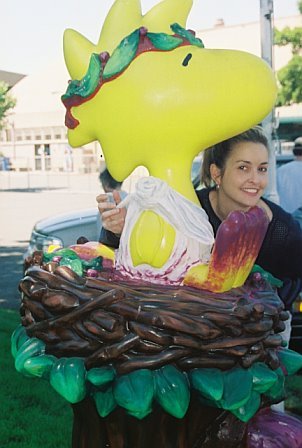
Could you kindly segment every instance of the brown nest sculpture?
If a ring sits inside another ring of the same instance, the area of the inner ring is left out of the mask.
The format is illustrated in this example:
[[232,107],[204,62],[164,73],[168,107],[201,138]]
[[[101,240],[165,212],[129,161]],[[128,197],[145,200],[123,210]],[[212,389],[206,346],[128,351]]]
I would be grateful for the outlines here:
[[[26,275],[19,285],[22,293],[21,317],[28,336],[44,340],[46,353],[58,357],[83,357],[87,371],[109,365],[114,368],[117,376],[123,376],[139,369],[158,369],[171,364],[182,372],[191,372],[195,369],[212,368],[227,371],[237,366],[248,370],[254,363],[264,363],[272,370],[278,369],[280,363],[277,351],[283,341],[279,333],[285,328],[284,322],[288,317],[278,296],[267,281],[252,273],[245,286],[222,294],[182,287],[178,288],[131,284],[116,280],[113,272],[100,272],[98,278],[80,277],[69,268],[54,262],[44,263],[42,253],[37,252],[30,261]],[[209,406],[205,399],[202,403],[198,393],[192,389],[188,410],[183,418],[178,419],[170,415],[155,402],[151,413],[140,421],[119,406],[105,418],[99,415],[92,399],[88,396],[82,401],[73,405],[74,415],[73,448],[152,448],[245,447],[246,423],[239,420],[227,410]]]

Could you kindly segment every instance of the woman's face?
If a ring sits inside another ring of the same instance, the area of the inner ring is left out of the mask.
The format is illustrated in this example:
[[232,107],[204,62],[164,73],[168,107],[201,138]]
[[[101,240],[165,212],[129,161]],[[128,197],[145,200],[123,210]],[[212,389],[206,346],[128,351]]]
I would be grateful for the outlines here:
[[262,143],[246,142],[241,142],[233,145],[232,149],[226,162],[224,170],[217,178],[217,183],[219,183],[219,196],[230,210],[235,209],[247,210],[251,207],[256,205],[263,194],[268,182],[268,150]]

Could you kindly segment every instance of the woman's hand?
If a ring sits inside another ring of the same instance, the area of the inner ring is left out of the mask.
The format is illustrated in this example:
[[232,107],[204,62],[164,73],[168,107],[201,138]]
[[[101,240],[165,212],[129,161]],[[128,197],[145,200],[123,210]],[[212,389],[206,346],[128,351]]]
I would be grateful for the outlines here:
[[122,232],[124,226],[126,213],[126,208],[117,208],[117,206],[121,201],[121,197],[118,191],[114,190],[112,194],[114,202],[109,201],[110,197],[108,193],[101,194],[96,197],[97,202],[99,211],[101,215],[102,221],[102,226],[107,230],[119,236]]

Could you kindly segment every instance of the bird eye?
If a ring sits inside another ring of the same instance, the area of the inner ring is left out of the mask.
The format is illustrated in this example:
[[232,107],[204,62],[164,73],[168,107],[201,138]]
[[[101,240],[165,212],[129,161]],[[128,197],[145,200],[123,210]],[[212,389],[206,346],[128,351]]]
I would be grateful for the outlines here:
[[184,59],[182,63],[183,66],[188,66],[189,62],[192,57],[192,54],[190,53],[188,53]]

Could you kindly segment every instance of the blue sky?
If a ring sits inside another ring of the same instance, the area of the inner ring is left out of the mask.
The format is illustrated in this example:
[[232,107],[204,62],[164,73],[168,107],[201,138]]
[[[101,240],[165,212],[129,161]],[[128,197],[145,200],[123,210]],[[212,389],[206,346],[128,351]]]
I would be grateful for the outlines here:
[[[6,0],[1,7],[0,28],[0,69],[28,74],[35,72],[43,65],[48,65],[51,61],[62,57],[62,37],[65,28],[73,28],[80,32],[93,42],[97,41],[104,18],[114,0],[53,0],[49,1],[33,0]],[[218,18],[223,18],[226,25],[257,21],[260,13],[260,0],[195,0],[187,25],[196,30],[211,28]],[[297,0],[274,0],[274,11],[275,17],[288,16],[298,14]],[[141,0],[143,13],[159,1],[157,0]]]

